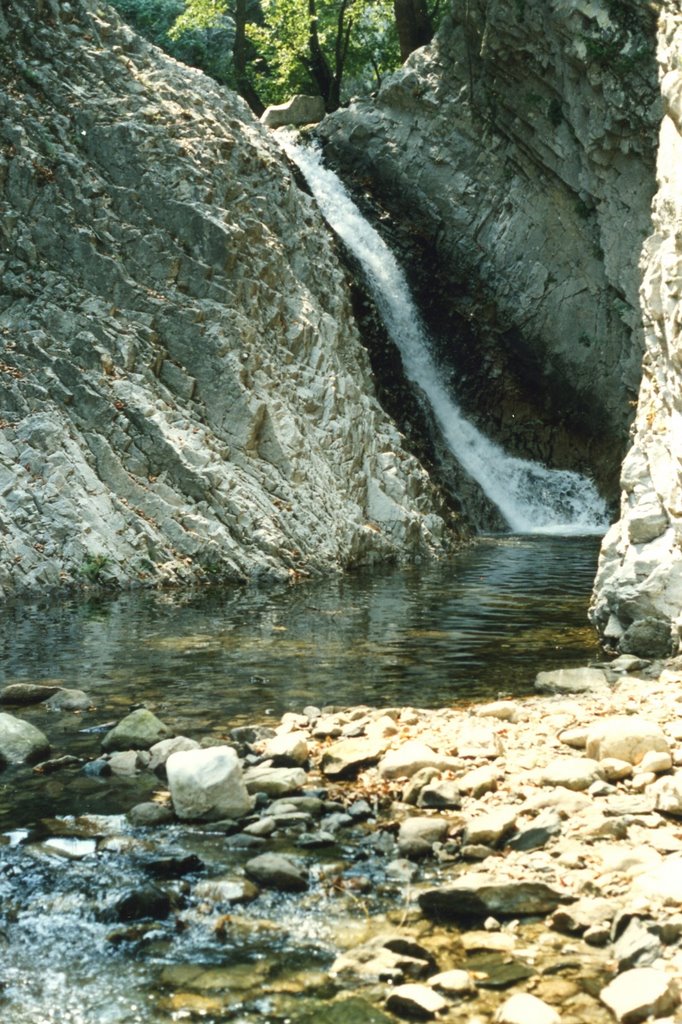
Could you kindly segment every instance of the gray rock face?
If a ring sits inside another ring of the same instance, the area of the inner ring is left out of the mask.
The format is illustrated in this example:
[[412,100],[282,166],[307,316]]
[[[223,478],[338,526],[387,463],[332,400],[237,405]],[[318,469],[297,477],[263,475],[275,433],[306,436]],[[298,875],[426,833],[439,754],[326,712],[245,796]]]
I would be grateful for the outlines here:
[[682,327],[679,316],[681,261],[679,237],[682,226],[682,74],[680,68],[682,37],[678,3],[664,2],[659,22],[659,62],[664,111],[658,147],[658,192],[653,205],[653,232],[642,250],[641,265],[644,275],[642,298],[646,350],[632,446],[622,465],[620,518],[604,538],[591,611],[592,620],[613,644],[618,644],[630,625],[641,620],[658,620],[672,626],[672,645],[678,649],[682,624],[682,551],[679,543],[682,514],[682,483],[680,467],[680,418],[682,411],[679,382]]
[[171,730],[151,712],[143,707],[132,712],[124,718],[106,734],[102,741],[102,749],[106,751],[147,750],[158,742],[171,737]]
[[476,921],[483,921],[489,916],[500,918],[510,918],[518,916],[544,915],[550,913],[566,900],[565,896],[543,883],[535,882],[523,882],[495,884],[492,879],[486,876],[477,877],[470,875],[460,884],[456,884],[423,892],[419,897],[419,904],[424,913],[433,918],[470,924]]
[[375,400],[369,363],[354,323],[346,280],[316,206],[298,188],[275,142],[236,96],[146,44],[94,0],[63,5],[11,0],[0,40],[0,114],[5,133],[0,154],[1,227],[0,266],[0,594],[63,584],[184,582],[197,578],[295,577],[448,547],[451,536],[437,510],[437,500],[423,468],[403,450],[401,437]]
[[[627,443],[628,401],[638,386],[642,346],[638,293],[638,254],[650,227],[650,202],[655,186],[653,157],[660,112],[656,77],[654,16],[642,5],[627,27],[607,1],[575,4],[549,0],[479,0],[452,6],[432,45],[415,52],[399,72],[386,78],[375,100],[357,102],[325,119],[318,130],[331,160],[367,181],[396,219],[428,236],[428,270],[420,284],[437,314],[432,325],[441,336],[440,353],[454,368],[463,406],[474,408],[485,429],[520,454],[578,468],[588,465],[615,499],[618,455]],[[610,61],[606,56],[605,40],[638,55],[631,61]],[[471,321],[482,325],[472,335]],[[656,529],[655,516],[645,528]]]

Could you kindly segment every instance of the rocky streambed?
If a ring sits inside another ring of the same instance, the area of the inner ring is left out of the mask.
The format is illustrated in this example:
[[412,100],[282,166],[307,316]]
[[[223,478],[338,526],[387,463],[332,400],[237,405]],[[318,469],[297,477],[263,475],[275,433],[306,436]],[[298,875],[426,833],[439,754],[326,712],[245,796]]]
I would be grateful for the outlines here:
[[0,900],[3,952],[3,1019],[13,1021],[317,1020],[323,1014],[339,1024],[407,1019],[534,1024],[680,1019],[682,956],[682,661],[649,663],[623,655],[609,664],[539,673],[536,696],[456,708],[310,707],[284,714],[278,724],[240,726],[206,738],[177,735],[147,708],[137,708],[95,739],[100,753],[84,758],[49,750],[48,739],[28,721],[32,701],[49,701],[64,714],[82,713],[88,696],[59,688],[18,684],[1,691],[0,745],[5,781],[27,759],[47,786],[58,777],[98,779],[102,788],[131,787],[128,815],[61,816],[6,833],[0,841]]

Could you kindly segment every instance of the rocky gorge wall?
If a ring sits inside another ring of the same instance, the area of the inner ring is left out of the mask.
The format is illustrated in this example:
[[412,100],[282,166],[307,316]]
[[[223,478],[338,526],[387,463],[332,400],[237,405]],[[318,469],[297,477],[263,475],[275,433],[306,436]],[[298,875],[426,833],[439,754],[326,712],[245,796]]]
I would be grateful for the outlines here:
[[276,144],[239,99],[145,43],[95,0],[8,0],[0,14],[0,595],[90,580],[164,582],[271,575],[295,578],[364,562],[443,550],[453,542],[438,495],[374,397],[370,368],[352,316],[348,286],[328,232],[311,199],[300,191]]
[[619,472],[640,375],[643,344],[638,299],[638,254],[650,227],[650,204],[655,185],[654,164],[660,111],[655,64],[655,15],[650,5],[609,0],[516,0],[456,0],[431,46],[415,52],[371,100],[355,101],[323,122],[319,130],[328,159],[369,194],[411,256],[413,280],[445,369],[455,383],[459,402],[487,433],[517,455],[591,473],[616,505]]
[[658,190],[653,206],[653,232],[643,247],[641,265],[643,280],[641,293],[646,346],[633,441],[622,467],[621,517],[604,539],[591,616],[605,635],[622,649],[661,655],[679,647],[682,630],[682,397],[679,378],[682,367],[682,98],[682,14],[677,3],[667,3],[661,15],[659,31],[659,63],[664,110],[658,154]]

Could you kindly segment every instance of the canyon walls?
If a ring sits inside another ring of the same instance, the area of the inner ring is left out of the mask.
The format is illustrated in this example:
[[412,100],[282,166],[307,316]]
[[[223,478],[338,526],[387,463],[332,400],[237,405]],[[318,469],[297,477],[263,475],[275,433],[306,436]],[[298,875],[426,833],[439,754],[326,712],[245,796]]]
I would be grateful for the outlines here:
[[0,596],[91,581],[150,584],[268,576],[296,578],[378,560],[444,551],[458,533],[422,467],[405,451],[400,434],[376,402],[369,363],[352,315],[348,283],[329,233],[311,199],[300,191],[275,142],[241,102],[202,74],[175,63],[132,33],[109,8],[89,0],[9,0],[0,11]]
[[425,309],[445,373],[451,377],[462,406],[487,433],[521,456],[591,473],[615,506],[619,471],[639,382],[643,343],[638,298],[638,256],[649,227],[656,143],[660,112],[655,63],[655,17],[648,5],[610,0],[468,0],[456,0],[431,47],[416,52],[371,100],[357,102],[325,120],[319,130],[328,156],[385,217],[387,229],[412,257],[413,285]]
[[620,518],[604,539],[592,610],[593,620],[611,643],[636,654],[659,655],[678,649],[682,627],[682,390],[680,386],[682,363],[682,16],[678,3],[668,3],[661,15],[659,33],[660,80],[664,107],[658,154],[658,189],[653,206],[653,231],[642,250],[641,269],[643,280],[641,292],[646,348],[632,445],[624,461],[621,476],[622,493]]

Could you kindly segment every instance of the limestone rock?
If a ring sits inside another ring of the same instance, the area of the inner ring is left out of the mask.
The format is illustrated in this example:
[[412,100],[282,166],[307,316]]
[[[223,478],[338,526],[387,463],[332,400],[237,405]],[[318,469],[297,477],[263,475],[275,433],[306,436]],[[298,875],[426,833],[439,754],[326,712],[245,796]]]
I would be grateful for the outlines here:
[[503,807],[485,814],[477,816],[467,822],[462,839],[463,845],[476,845],[480,844],[494,848],[500,845],[504,839],[512,833],[516,826],[517,814],[514,809]]
[[678,988],[674,979],[663,971],[648,967],[629,970],[619,975],[601,991],[600,998],[611,1011],[620,1024],[636,1024],[650,1017],[661,1017],[675,1009],[680,1000]]
[[49,756],[50,746],[48,739],[41,731],[31,724],[6,713],[0,713],[0,765],[37,762]]
[[233,749],[225,746],[194,750],[176,751],[167,759],[166,768],[173,806],[178,818],[192,820],[218,820],[222,818],[240,818],[252,809],[253,801],[245,786],[239,761]]
[[586,747],[586,756],[599,761],[605,758],[616,758],[634,765],[639,764],[646,753],[653,751],[670,753],[669,745],[661,728],[657,725],[638,716],[616,716],[595,722],[588,732]]
[[387,746],[387,740],[376,736],[370,737],[364,737],[342,739],[334,743],[323,752],[321,763],[321,768],[324,774],[332,778],[347,778],[356,775],[361,769],[377,762],[385,751]]
[[596,781],[604,777],[599,761],[586,757],[563,757],[552,761],[538,773],[540,784],[548,786],[562,786],[573,791],[582,791],[587,789]]
[[321,96],[296,95],[288,101],[282,104],[268,106],[261,117],[261,123],[270,128],[277,128],[285,126],[300,126],[320,122],[325,114],[325,104]]
[[540,692],[559,694],[594,692],[604,691],[607,687],[606,678],[602,670],[594,668],[576,668],[574,669],[561,669],[539,672],[536,678],[535,687]]
[[516,993],[507,999],[497,1010],[494,1017],[495,1024],[561,1024],[561,1018],[558,1012],[542,1000],[528,993]]
[[246,874],[254,881],[263,886],[282,890],[299,892],[307,890],[308,884],[307,870],[302,866],[284,855],[275,853],[265,853],[247,861],[245,868]]
[[143,707],[132,712],[120,721],[105,736],[102,741],[102,748],[105,752],[124,751],[131,749],[147,750],[155,744],[173,735],[171,730],[151,712]]
[[389,751],[379,764],[379,771],[382,777],[388,779],[409,778],[424,768],[434,768],[440,770],[452,767],[457,763],[452,758],[438,753],[426,744],[418,740],[411,740],[394,750]]
[[300,731],[293,731],[275,736],[266,742],[264,754],[267,758],[272,759],[275,766],[303,766],[308,760],[309,752],[306,734]]
[[399,1016],[420,1019],[431,1019],[447,1008],[447,1001],[427,985],[411,984],[406,984],[393,987],[386,999],[386,1007],[392,1012]]
[[247,791],[252,794],[263,793],[271,797],[278,798],[297,793],[305,786],[307,779],[307,773],[301,768],[283,768],[269,767],[265,765],[247,769],[244,773],[244,781]]
[[148,766],[149,770],[164,775],[166,762],[171,754],[178,751],[184,751],[198,749],[200,745],[196,741],[184,736],[176,736],[171,738],[162,740],[153,744],[149,749],[150,759]]

